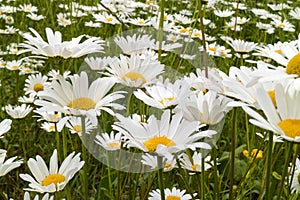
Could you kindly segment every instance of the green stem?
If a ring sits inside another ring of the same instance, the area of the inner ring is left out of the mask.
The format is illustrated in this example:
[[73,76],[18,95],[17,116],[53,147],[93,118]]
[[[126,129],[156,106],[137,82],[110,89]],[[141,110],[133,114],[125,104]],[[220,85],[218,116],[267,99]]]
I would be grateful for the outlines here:
[[62,133],[62,135],[63,139],[62,137],[63,141],[63,155],[65,159],[67,156],[67,151],[68,153],[67,148],[67,136],[66,138],[67,133],[66,130],[65,132],[63,128]]
[[83,167],[83,173],[82,177],[83,181],[83,191],[84,199],[88,199],[88,179],[87,174],[88,176],[87,159],[87,154],[85,145],[86,139],[85,122],[85,116],[83,116],[81,117],[82,133],[82,137],[81,135],[82,143],[82,154],[83,160],[84,160],[86,164]]
[[236,109],[233,109],[232,114],[232,123],[231,140],[231,152],[230,169],[230,177],[229,194],[229,200],[234,199],[234,193],[233,189],[234,181],[234,173],[235,155],[235,142],[237,123],[237,116]]
[[164,170],[163,163],[163,157],[159,156],[157,156],[157,161],[159,170],[158,173],[158,183],[160,191],[161,197],[162,200],[165,200],[164,186],[163,181],[163,168]]
[[164,15],[164,8],[165,0],[161,0],[160,9],[160,16],[158,30],[159,28],[158,33],[158,39],[159,45],[158,56],[158,60],[161,61],[162,47],[163,35],[163,31]]
[[205,167],[204,169],[205,163],[205,158],[202,157],[201,164],[201,173],[202,171],[201,176],[201,199],[204,200],[205,200]]
[[204,49],[203,54],[203,59],[205,70],[205,77],[208,78],[208,69],[207,52],[206,43],[205,36],[205,32],[203,18],[202,3],[200,3],[199,9],[200,21],[201,29],[202,39],[203,51]]
[[213,148],[212,153],[213,163],[213,167],[214,171],[213,169],[214,183],[214,192],[213,197],[215,200],[219,199],[220,196],[219,191],[219,185],[218,176],[217,161],[217,155],[216,148]]
[[273,132],[270,132],[269,135],[268,152],[267,159],[267,163],[266,167],[267,165],[266,178],[266,198],[264,199],[268,200],[271,199],[270,188],[271,175],[272,169],[272,155],[273,139]]
[[279,197],[276,199],[281,199],[282,192],[285,181],[286,173],[288,169],[289,159],[292,153],[293,148],[293,144],[289,142],[287,142],[287,149],[288,149],[287,153],[285,157],[285,162],[282,174],[282,180],[281,178],[280,188],[277,195]]

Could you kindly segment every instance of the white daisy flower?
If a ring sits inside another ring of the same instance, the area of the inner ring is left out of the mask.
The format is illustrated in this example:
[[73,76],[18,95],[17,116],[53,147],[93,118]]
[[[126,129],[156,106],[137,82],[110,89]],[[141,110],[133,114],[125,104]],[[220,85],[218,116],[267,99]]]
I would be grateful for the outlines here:
[[97,124],[97,120],[96,116],[98,116],[102,113],[99,111],[103,110],[113,115],[114,113],[111,108],[119,109],[123,109],[124,107],[116,103],[112,102],[116,100],[124,97],[122,91],[112,92],[114,93],[107,94],[114,85],[115,83],[115,79],[107,77],[103,78],[99,78],[92,82],[89,87],[89,83],[87,74],[83,71],[80,75],[76,75],[71,78],[71,83],[60,76],[58,81],[54,80],[46,91],[42,91],[38,93],[39,98],[34,102],[37,106],[42,106],[36,110],[41,111],[56,111],[64,113],[68,115],[83,116],[87,116],[91,120],[93,124]]
[[143,90],[139,89],[136,91],[134,91],[134,95],[139,99],[143,101],[145,104],[161,109],[163,109],[177,106],[177,105],[181,99],[185,99],[188,96],[192,94],[192,91],[190,90],[190,86],[185,82],[181,80],[177,80],[174,84],[170,83],[168,79],[163,82],[158,81],[153,85],[149,86],[145,86],[145,93]]
[[300,142],[300,108],[299,104],[300,98],[300,84],[297,82],[292,82],[286,86],[284,86],[281,84],[277,84],[274,91],[275,101],[276,104],[274,104],[274,99],[272,102],[272,97],[266,92],[264,88],[260,87],[256,87],[256,96],[257,102],[266,117],[266,118],[262,116],[252,109],[246,106],[242,106],[245,111],[253,118],[249,120],[251,123],[266,130],[269,130],[276,134],[281,136],[284,139],[293,142]]
[[42,123],[40,128],[48,132],[55,132],[56,130],[56,124],[54,123],[48,122],[44,122]]
[[298,7],[294,8],[296,9],[290,11],[289,14],[289,15],[295,19],[300,20],[300,8]]
[[177,114],[172,117],[169,110],[165,110],[161,116],[161,120],[157,120],[153,115],[150,116],[146,123],[140,123],[136,121],[118,114],[116,116],[119,122],[115,122],[115,125],[113,125],[113,129],[120,132],[124,135],[124,139],[126,139],[125,146],[129,147],[135,147],[145,152],[154,152],[162,156],[169,158],[171,157],[171,154],[177,153],[184,150],[189,148],[193,150],[197,148],[211,149],[210,145],[206,143],[197,141],[201,138],[206,137],[211,134],[215,133],[215,131],[210,130],[199,132],[198,129],[198,122],[196,121],[191,122],[184,119],[181,114]]
[[56,123],[61,120],[61,116],[62,117],[60,112],[50,111],[45,111],[41,112],[43,111],[34,110],[33,112],[38,114],[39,116],[34,115],[33,117],[37,117],[40,118],[36,121],[44,121],[49,122]]
[[145,51],[149,49],[152,49],[155,45],[155,40],[150,38],[152,37],[148,35],[139,35],[135,34],[132,36],[127,36],[125,37],[121,36],[117,36],[114,40],[115,43],[122,49],[123,53],[127,55],[136,54],[141,54]]
[[114,134],[113,130],[110,134],[106,133],[104,133],[100,135],[96,135],[95,140],[95,142],[101,146],[105,149],[109,151],[113,151],[118,150],[121,148],[121,133],[118,133]]
[[18,167],[23,163],[23,160],[20,160],[14,161],[17,157],[18,156],[12,157],[10,158],[5,161],[4,161],[6,156],[6,152],[8,151],[1,149],[0,150],[0,177],[5,175],[9,172]]
[[286,20],[281,21],[283,20],[272,19],[274,20],[270,23],[273,24],[275,27],[280,28],[284,31],[293,32],[295,31],[295,26]]
[[43,77],[41,73],[37,73],[39,74],[35,74],[28,76],[28,77],[25,81],[25,86],[24,88],[25,94],[36,94],[40,91],[43,91],[51,83],[47,82],[48,78],[47,76],[43,75]]
[[5,106],[4,108],[7,114],[11,116],[12,118],[17,119],[21,119],[26,117],[33,109],[30,105],[23,104],[20,106],[13,106],[9,104],[10,105]]
[[[41,200],[54,200],[54,196],[53,195],[51,196],[50,197],[49,193],[46,193],[42,198]],[[25,192],[24,197],[24,199],[22,200],[31,200],[29,192]],[[36,195],[33,200],[39,200],[39,196],[37,195]]]
[[37,94],[32,93],[30,94],[28,95],[30,96],[23,96],[18,98],[18,102],[23,103],[28,103],[29,104],[34,102],[36,95]]
[[[148,154],[150,153],[145,153],[147,154],[142,155],[142,159],[141,161],[143,165],[145,165],[150,166],[152,170],[157,170],[159,166],[158,167],[157,158],[159,156]],[[163,169],[165,172],[170,171],[176,167],[177,163],[175,158],[173,157],[170,158],[172,159],[168,159],[165,157],[162,158],[162,163],[164,167],[164,169]]]
[[34,13],[38,11],[38,8],[37,7],[32,5],[33,4],[24,4],[19,6],[18,10],[21,11],[28,13]]
[[103,48],[102,45],[104,40],[94,37],[90,38],[81,43],[80,42],[84,35],[82,35],[69,41],[62,42],[62,34],[57,31],[53,32],[53,30],[49,28],[46,28],[46,34],[48,42],[44,41],[38,32],[32,28],[29,28],[34,35],[33,37],[30,33],[25,33],[24,36],[25,42],[20,44],[19,46],[25,48],[22,50],[20,50],[19,54],[30,52],[33,54],[40,55],[47,57],[61,57],[66,59],[69,58],[75,58],[83,56],[91,53],[102,52]]
[[180,159],[179,157],[181,164],[182,162],[182,167],[190,171],[195,172],[202,172],[202,165],[204,164],[204,170],[206,171],[212,167],[213,165],[212,161],[211,163],[211,158],[210,156],[206,156],[203,164],[202,161],[202,153],[194,152],[192,158],[191,158],[186,154],[185,153],[181,155]]
[[70,78],[71,76],[71,71],[66,71],[61,75],[60,70],[54,70],[54,69],[50,71],[47,73],[47,76],[49,76],[49,80],[53,81],[54,80],[58,80],[60,76],[61,76],[65,79]]
[[242,57],[245,58],[249,56],[247,54],[256,49],[257,44],[253,42],[244,41],[244,40],[228,38],[229,39],[225,40],[234,50],[236,52],[239,54],[243,54]]
[[[64,124],[69,130],[72,134],[78,133],[77,134],[80,136],[82,136],[83,127],[81,119],[81,117],[77,117],[71,116],[73,117],[66,118],[68,119],[66,123]],[[85,118],[85,133],[88,134],[92,131],[96,129],[98,127],[94,125],[93,125],[91,121],[87,118]],[[61,131],[62,127],[60,126],[64,125],[59,122],[58,125],[58,131]],[[65,117],[64,119],[66,119]]]
[[[174,187],[173,186],[172,190],[168,189],[169,188],[164,189],[165,196],[166,200],[169,199],[184,200],[188,200],[192,199],[192,196],[189,194],[185,194],[186,190],[183,190],[177,189]],[[148,200],[161,200],[161,191],[158,189],[154,190],[153,190],[149,193],[150,197],[149,196]]]
[[108,65],[116,59],[115,57],[111,57],[107,56],[109,57],[88,57],[84,59],[84,62],[89,66],[91,70],[95,70],[100,71],[105,70]]
[[47,167],[45,162],[41,156],[37,155],[36,160],[32,158],[29,159],[27,163],[30,170],[33,175],[33,177],[28,174],[20,174],[20,178],[31,183],[29,185],[30,188],[26,188],[23,190],[33,191],[43,193],[47,192],[50,193],[57,192],[63,190],[66,185],[73,177],[84,165],[84,161],[80,161],[80,153],[75,155],[75,152],[71,153],[65,158],[60,167],[58,165],[57,150],[55,149],[50,159],[49,170]]
[[229,98],[219,95],[215,92],[211,90],[210,90],[204,94],[203,92],[199,92],[198,94],[194,94],[188,97],[189,98],[184,98],[180,99],[179,108],[174,110],[176,111],[174,112],[183,112],[183,117],[188,120],[191,121],[197,121],[201,123],[202,124],[206,124],[211,125],[219,123],[224,117],[227,112],[229,111],[228,104],[231,100]]
[[45,18],[46,17],[42,15],[38,15],[35,13],[29,13],[25,16],[29,18],[30,18],[30,19],[35,21],[39,21]]
[[232,16],[235,12],[231,10],[227,9],[225,10],[214,10],[214,13],[216,16],[224,18]]
[[6,120],[1,121],[0,126],[0,138],[1,138],[5,137],[3,135],[8,132],[11,128],[11,126],[12,120],[8,119],[4,119]]
[[163,73],[164,67],[159,61],[151,59],[153,57],[146,57],[143,59],[138,56],[139,55],[132,54],[129,58],[123,55],[120,55],[120,58],[109,64],[107,68],[108,73],[106,75],[117,78],[117,82],[127,86],[132,87],[140,88],[145,86],[153,82],[159,74]]
[[92,14],[93,16],[96,20],[97,21],[105,23],[114,25],[116,24],[120,24],[120,23],[117,19],[117,18],[112,15],[105,12],[101,14]]
[[[299,193],[300,189],[300,162],[299,158],[296,158],[295,166],[295,170],[293,174],[290,174],[289,178],[289,182],[291,182],[291,189],[292,193]],[[292,171],[291,166],[288,171]]]
[[14,71],[19,69],[23,66],[22,64],[22,60],[14,60],[12,61],[8,61],[7,60],[6,65],[5,67],[9,70]]
[[128,21],[130,23],[137,26],[150,26],[151,24],[149,20],[140,18],[140,17],[136,18],[129,18]]

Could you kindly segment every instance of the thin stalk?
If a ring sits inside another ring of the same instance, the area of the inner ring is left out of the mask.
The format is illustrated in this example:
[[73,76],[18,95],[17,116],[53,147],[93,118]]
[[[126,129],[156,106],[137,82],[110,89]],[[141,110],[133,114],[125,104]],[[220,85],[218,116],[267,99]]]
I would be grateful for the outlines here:
[[60,142],[60,134],[57,129],[57,125],[55,122],[55,127],[56,133],[55,131],[56,146],[58,154],[58,161],[61,161],[61,155],[62,151],[61,153]]
[[88,176],[87,159],[87,154],[85,145],[86,139],[85,121],[85,117],[83,116],[81,117],[82,133],[82,137],[81,135],[82,143],[82,154],[83,160],[84,160],[86,164],[83,167],[83,173],[82,177],[83,181],[83,193],[84,199],[88,199]]
[[273,139],[273,132],[269,132],[269,138],[268,149],[267,162],[266,181],[266,198],[264,199],[268,200],[271,199],[270,188],[271,175],[272,169],[272,155]]
[[158,55],[158,60],[161,61],[162,47],[163,35],[163,31],[164,15],[164,8],[165,0],[161,0],[160,9],[160,16],[159,20],[158,33],[158,40],[159,44]]
[[161,156],[157,156],[157,161],[159,170],[158,171],[158,183],[160,191],[161,197],[162,200],[166,199],[165,198],[163,178],[163,168],[164,170],[163,163],[163,158]]
[[208,67],[207,54],[207,50],[205,36],[205,32],[203,20],[202,3],[200,3],[199,10],[200,23],[201,27],[200,27],[201,29],[203,50],[204,50],[203,53],[203,59],[205,70],[205,77],[208,78]]
[[235,139],[236,135],[237,121],[237,116],[236,109],[233,109],[232,114],[232,123],[231,140],[231,152],[230,169],[230,177],[229,194],[229,200],[234,199],[233,195],[234,193],[233,189],[234,179],[234,173],[235,155],[235,143],[236,143]]
[[62,133],[62,135],[63,139],[62,137],[63,141],[63,154],[64,158],[67,157],[67,140],[68,142],[66,135],[67,135],[66,130],[65,132],[63,128]]
[[217,163],[217,155],[216,148],[213,148],[212,152],[213,164],[213,168],[214,184],[214,190],[213,197],[215,200],[219,199],[220,195],[219,186],[218,174]]
[[204,169],[205,163],[205,158],[202,157],[201,164],[201,173],[202,171],[201,176],[201,199],[204,200],[205,200],[205,189],[204,191],[205,187],[205,167]]
[[278,191],[278,195],[277,193],[278,198],[276,199],[281,199],[282,192],[285,181],[286,173],[288,169],[289,160],[290,156],[292,153],[293,148],[293,144],[289,142],[287,142],[287,149],[288,149],[287,153],[285,157],[285,162],[282,174],[282,177],[280,185],[280,189]]

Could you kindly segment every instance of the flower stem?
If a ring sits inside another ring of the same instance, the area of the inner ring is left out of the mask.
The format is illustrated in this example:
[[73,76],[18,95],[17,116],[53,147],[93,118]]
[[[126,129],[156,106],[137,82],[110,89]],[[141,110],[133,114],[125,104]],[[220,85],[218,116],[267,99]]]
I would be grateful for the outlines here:
[[208,78],[208,67],[207,54],[207,50],[205,36],[205,32],[203,18],[202,3],[200,3],[199,10],[201,30],[202,37],[203,53],[203,59],[205,70],[205,77]]
[[205,158],[202,157],[201,164],[201,199],[204,200],[205,200],[205,190],[204,192],[205,186],[205,167],[204,169],[205,163]]
[[231,152],[230,173],[230,177],[229,194],[229,200],[234,199],[234,193],[233,189],[234,179],[234,173],[235,155],[235,139],[237,124],[237,116],[236,109],[233,109],[232,114],[232,123],[231,140]]
[[285,181],[286,173],[288,169],[289,159],[292,153],[293,145],[292,143],[288,142],[286,142],[287,148],[288,149],[287,153],[285,157],[285,163],[283,168],[282,177],[280,185],[280,189],[278,191],[278,195],[277,193],[278,198],[276,199],[281,199],[282,192]]
[[159,170],[158,173],[158,183],[160,191],[161,197],[162,200],[166,199],[165,198],[164,188],[163,179],[163,168],[164,170],[163,163],[163,157],[159,156],[157,156],[157,161]]
[[160,16],[158,30],[158,39],[159,45],[158,56],[158,60],[161,61],[162,47],[163,35],[163,31],[164,15],[164,8],[165,0],[161,0],[160,9]]
[[269,135],[268,152],[267,159],[267,163],[266,168],[267,166],[266,175],[266,198],[264,198],[268,200],[271,199],[270,192],[270,186],[272,167],[272,156],[273,140],[273,132],[270,132]]
[[[85,124],[85,118],[83,115],[81,118],[82,134],[81,138],[82,140],[82,155],[83,159],[87,164],[87,154],[85,145],[86,141]],[[83,173],[82,177],[83,181],[83,191],[84,199],[88,199],[88,179],[87,174],[88,176],[88,170],[87,165],[84,165],[83,168]]]

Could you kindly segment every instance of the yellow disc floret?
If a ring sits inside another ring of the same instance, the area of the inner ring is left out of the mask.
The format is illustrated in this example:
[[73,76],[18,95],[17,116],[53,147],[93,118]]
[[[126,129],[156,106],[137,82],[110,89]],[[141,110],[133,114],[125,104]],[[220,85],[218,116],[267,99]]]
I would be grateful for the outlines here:
[[145,147],[146,147],[149,152],[155,152],[158,145],[163,145],[167,147],[175,146],[175,143],[170,139],[165,136],[156,136],[144,142]]
[[74,131],[78,132],[82,132],[82,126],[80,125],[74,125],[73,127]]
[[44,88],[43,84],[39,83],[36,83],[33,88],[35,92],[43,91]]
[[285,135],[289,137],[294,138],[298,136],[300,136],[300,119],[287,119],[285,120],[284,120],[278,123],[278,125],[283,131]]
[[169,195],[171,196],[167,196],[166,199],[167,200],[180,200],[181,198],[177,196],[175,196]]
[[286,73],[291,74],[298,74],[296,75],[300,76],[300,53],[299,53],[296,55],[291,59],[290,60],[287,65],[286,69]]
[[274,106],[275,107],[277,107],[276,100],[275,91],[274,90],[270,90],[269,92],[268,90],[268,94],[271,99]]
[[123,77],[122,75],[122,80],[126,81],[126,79],[130,79],[130,80],[135,82],[139,80],[139,79],[143,81],[142,82],[139,86],[144,85],[142,84],[146,83],[146,81],[145,77],[141,74],[137,72],[130,72],[126,73]]
[[199,164],[193,164],[192,167],[193,170],[196,171],[201,171],[201,165]]
[[96,104],[95,103],[92,99],[84,97],[80,97],[82,98],[78,98],[70,102],[68,106],[71,108],[72,108],[80,110],[89,110],[95,108]]
[[65,180],[65,176],[64,176],[60,174],[52,174],[48,176],[42,181],[42,186],[47,186],[53,183],[55,184],[55,187],[57,187],[57,184],[60,183],[64,182]]

